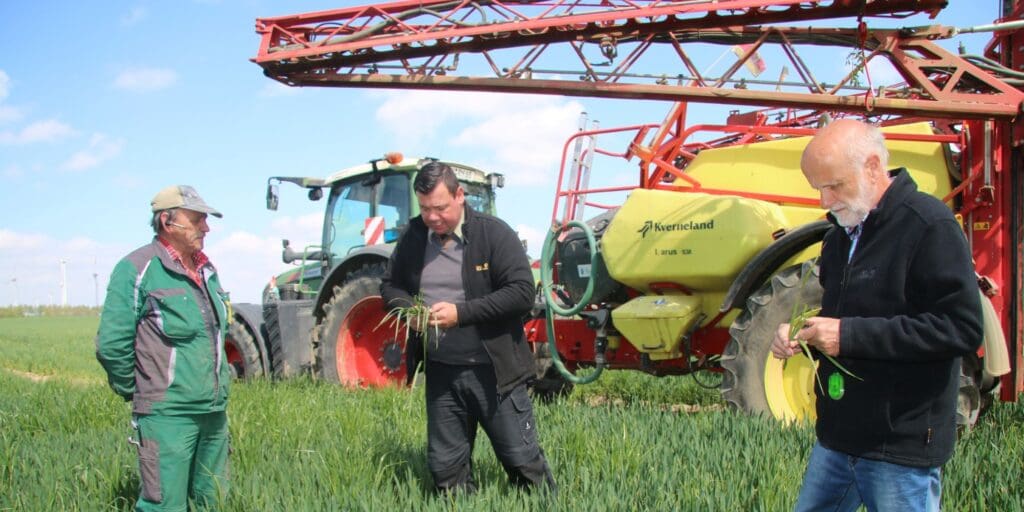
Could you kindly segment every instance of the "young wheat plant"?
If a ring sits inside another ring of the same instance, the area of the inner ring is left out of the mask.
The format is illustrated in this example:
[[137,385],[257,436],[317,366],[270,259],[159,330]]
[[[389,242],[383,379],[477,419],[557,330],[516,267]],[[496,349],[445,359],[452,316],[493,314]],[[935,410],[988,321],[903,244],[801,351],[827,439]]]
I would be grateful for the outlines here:
[[[410,306],[404,307],[398,306],[391,309],[379,323],[376,328],[379,328],[390,320],[395,329],[395,337],[397,341],[403,323],[405,327],[405,339],[408,344],[410,331],[414,329],[420,333],[427,334],[433,317],[429,308],[424,301],[421,295],[417,294],[412,299]],[[417,375],[427,359],[427,343],[424,339],[422,357],[415,369],[407,369],[413,375]],[[434,325],[434,331],[435,347],[439,342],[441,333],[440,326]]]
[[[806,357],[809,359],[814,366],[814,380],[824,396],[825,392],[818,374],[818,366],[806,342],[796,336],[799,331],[804,328],[807,320],[820,312],[821,308],[810,308],[806,305],[794,304],[793,312],[790,318],[789,329],[789,339],[797,341]],[[832,356],[820,351],[818,352],[844,373],[858,380],[863,380],[839,363]]]
[[[391,320],[392,324],[395,328],[395,335],[397,340],[402,325],[405,324],[405,339],[408,340],[411,331],[414,327],[417,332],[424,333],[428,332],[432,318],[429,308],[424,301],[421,295],[417,295],[412,298],[411,305],[406,307],[397,306],[391,309],[378,325],[377,328]],[[440,339],[440,328],[435,324],[435,341]]]

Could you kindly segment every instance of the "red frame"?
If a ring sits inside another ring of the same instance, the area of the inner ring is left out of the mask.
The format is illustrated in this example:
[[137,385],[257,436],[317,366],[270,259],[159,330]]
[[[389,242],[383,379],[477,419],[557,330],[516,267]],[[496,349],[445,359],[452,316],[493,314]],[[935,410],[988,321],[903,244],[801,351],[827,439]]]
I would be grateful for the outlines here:
[[[555,344],[566,368],[573,371],[580,367],[594,366],[595,356],[594,345],[595,331],[587,327],[585,320],[573,319],[557,319],[555,328],[556,340]],[[641,354],[627,339],[623,337],[617,350],[608,349],[605,355],[608,369],[629,369],[642,371],[655,375],[680,375],[690,373],[691,369],[684,358],[644,362]],[[728,326],[701,329],[693,333],[689,355],[700,358],[721,354],[729,340]],[[547,343],[546,319],[541,318],[529,320],[525,325],[528,340],[535,343]]]
[[[685,178],[667,163],[693,149],[684,142],[696,127],[685,127],[686,101],[789,109],[772,133],[809,134],[802,123],[820,111],[880,117],[884,123],[915,117],[962,122],[962,147],[971,155],[991,155],[991,160],[970,157],[966,179],[953,193],[963,196],[962,208],[978,272],[995,285],[990,292],[1008,337],[1012,370],[1003,380],[1002,399],[1015,400],[1024,387],[1024,317],[1022,313],[1024,213],[1011,211],[1013,177],[1024,172],[1020,151],[1024,141],[1024,124],[1016,121],[1024,103],[1022,91],[931,41],[952,34],[952,29],[936,26],[910,33],[892,30],[844,29],[783,27],[770,24],[844,17],[905,16],[918,12],[938,13],[946,0],[821,0],[720,0],[716,2],[664,4],[657,0],[544,0],[533,2],[450,3],[445,0],[404,1],[256,20],[261,40],[255,61],[269,77],[290,85],[405,88],[514,92],[673,101],[677,104],[648,147],[641,144],[654,125],[639,125],[636,138],[622,156],[641,160],[637,186],[668,188],[659,181],[666,172]],[[851,42],[865,60],[887,58],[906,81],[902,87],[842,95],[858,68],[830,89],[817,82],[796,50],[796,44],[830,39]],[[807,90],[798,92],[731,87],[734,73],[765,43],[781,46]],[[718,78],[703,77],[685,51],[687,42],[704,37],[722,44],[750,44],[752,49]],[[670,47],[689,76],[675,84],[630,72],[657,43]],[[1024,29],[1009,28],[996,32],[984,55],[1013,70],[1024,68]],[[557,78],[565,70],[545,71],[536,66],[547,49],[567,45],[579,59],[582,81]],[[584,44],[600,44],[603,51],[617,49],[619,42],[633,45],[611,72],[600,72],[585,55]],[[763,111],[734,116],[721,130],[739,130],[747,138],[763,137],[767,118]],[[479,58],[494,76],[457,76],[459,59]],[[580,191],[577,185],[558,192],[552,218],[557,220],[558,202],[601,190]],[[1017,0],[1012,13],[999,22],[1024,20],[1024,1]],[[735,192],[705,189],[691,178],[689,186],[676,189],[718,193]],[[710,351],[717,341],[702,341],[703,333],[694,333],[694,344]],[[585,338],[577,324],[566,324],[575,340]],[[757,196],[766,200],[807,202],[798,198]],[[506,63],[501,61],[516,47],[525,51]],[[431,20],[423,22],[420,9],[432,9]],[[484,12],[491,17],[482,25],[477,17]],[[633,357],[624,350],[622,364]]]
[[[646,149],[639,144],[654,125],[637,125],[626,127],[578,131],[564,143],[552,218],[553,225],[561,225],[576,217],[577,206],[609,207],[599,203],[582,199],[595,194],[644,188],[739,196],[780,203],[818,205],[817,201],[804,198],[705,188],[696,180],[680,172],[672,163],[678,155],[691,160],[694,147],[745,143],[753,137],[814,135],[815,129],[792,126],[759,125],[694,125],[680,131],[678,135],[669,129]],[[1010,225],[999,212],[1008,210],[1010,185],[1006,152],[994,149],[1006,147],[995,142],[1005,134],[998,133],[995,122],[974,121],[965,123],[963,134],[916,135],[912,134],[886,134],[886,139],[948,143],[965,148],[968,163],[962,183],[951,191],[944,201],[960,196],[961,207],[956,213],[963,216],[979,275],[989,277],[996,285],[989,294],[996,311],[1006,311],[1009,305],[998,284],[1012,281],[1011,265],[1013,246],[1004,241],[1011,239]],[[637,186],[582,188],[579,179],[567,184],[566,170],[570,151],[578,139],[620,132],[636,132],[628,150],[620,153],[596,147],[592,150],[606,156],[628,159],[639,154],[641,159]],[[556,346],[570,368],[594,363],[594,333],[582,320],[556,319]],[[639,352],[623,336],[620,350],[606,355],[610,368],[629,368],[657,374],[688,373],[686,358],[644,363]],[[692,334],[691,356],[698,357],[721,354],[729,340],[728,326],[717,325],[723,314]],[[1004,377],[1001,399],[1012,402],[1021,389],[1020,350],[1014,354],[1016,372]],[[534,320],[528,327],[530,341],[547,342],[547,334],[542,320]],[[709,142],[685,142],[699,132],[719,132],[727,135]],[[691,186],[682,187],[665,184],[660,178],[667,173],[685,179]],[[969,156],[992,154],[990,178],[986,178],[985,160]],[[987,152],[983,134],[986,125],[992,127],[991,151]],[[1002,316],[1004,332],[1010,332],[1009,315]],[[672,124],[685,125],[683,113]],[[746,116],[743,118],[765,120],[766,116]],[[1002,194],[993,193],[993,189],[1002,190]]]

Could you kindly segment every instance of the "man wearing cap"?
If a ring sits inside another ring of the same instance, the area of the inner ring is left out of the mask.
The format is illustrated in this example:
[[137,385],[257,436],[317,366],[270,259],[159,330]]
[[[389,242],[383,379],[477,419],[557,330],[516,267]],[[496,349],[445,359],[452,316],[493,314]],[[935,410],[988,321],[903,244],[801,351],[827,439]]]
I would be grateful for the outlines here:
[[228,488],[228,428],[226,408],[230,375],[224,352],[224,337],[229,319],[229,304],[214,267],[202,251],[208,227],[207,214],[222,217],[221,213],[207,205],[191,186],[178,185],[162,189],[153,199],[151,225],[156,235],[153,241],[126,256],[113,268],[96,339],[97,357],[107,373],[109,384],[116,394],[131,402],[133,432],[128,441],[137,446],[141,487],[135,510],[186,510],[190,503],[200,506],[216,506]]

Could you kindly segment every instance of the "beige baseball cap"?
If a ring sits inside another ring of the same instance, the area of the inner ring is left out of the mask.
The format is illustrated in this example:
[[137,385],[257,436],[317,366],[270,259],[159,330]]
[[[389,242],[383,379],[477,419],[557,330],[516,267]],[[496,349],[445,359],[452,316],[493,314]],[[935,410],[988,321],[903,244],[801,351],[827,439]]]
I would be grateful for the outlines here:
[[212,215],[221,219],[222,214],[208,205],[198,194],[193,187],[185,185],[173,185],[165,188],[158,192],[151,202],[152,210],[154,212],[175,208],[182,208]]

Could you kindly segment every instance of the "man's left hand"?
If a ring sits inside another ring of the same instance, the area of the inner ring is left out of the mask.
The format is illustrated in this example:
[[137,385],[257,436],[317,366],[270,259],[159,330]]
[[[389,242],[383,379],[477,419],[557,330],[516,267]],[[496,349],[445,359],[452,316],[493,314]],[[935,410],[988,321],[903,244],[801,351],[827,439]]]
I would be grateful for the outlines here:
[[446,302],[439,302],[430,307],[431,326],[435,326],[443,329],[447,329],[458,325],[458,315],[456,305]]

